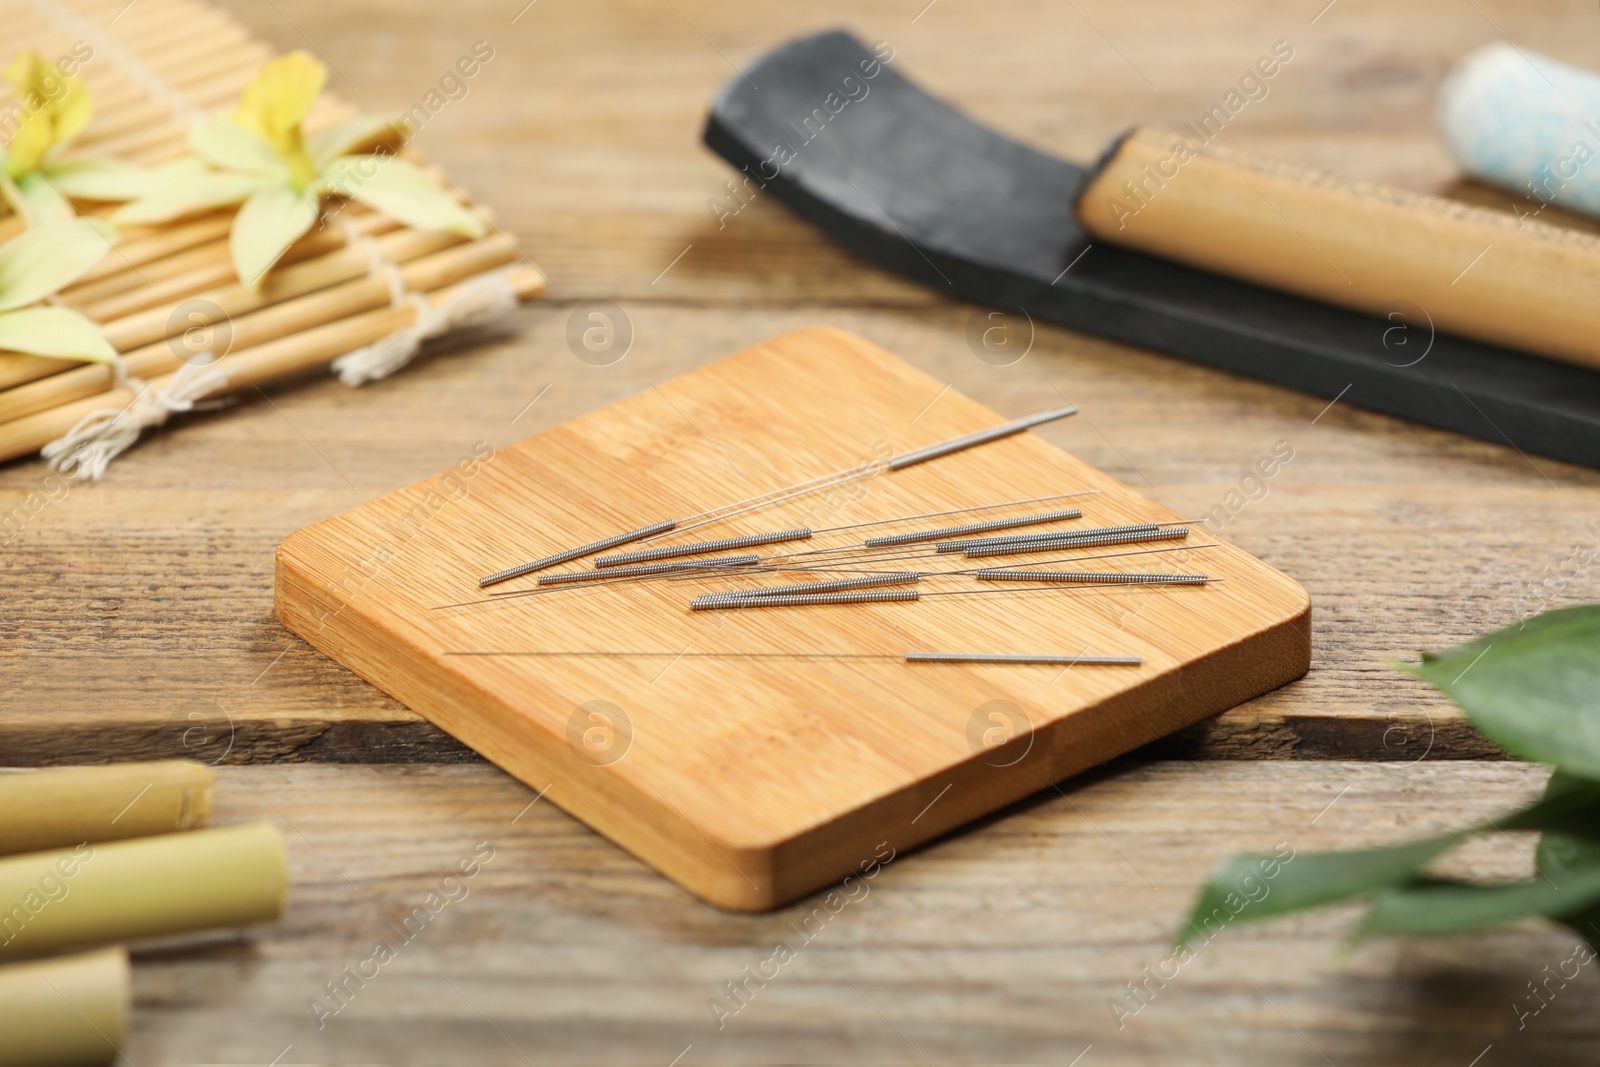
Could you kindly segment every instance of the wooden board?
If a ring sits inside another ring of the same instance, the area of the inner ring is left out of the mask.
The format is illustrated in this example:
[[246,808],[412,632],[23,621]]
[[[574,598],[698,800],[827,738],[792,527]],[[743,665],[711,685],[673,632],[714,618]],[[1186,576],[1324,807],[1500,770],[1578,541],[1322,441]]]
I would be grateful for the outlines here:
[[[866,342],[837,330],[796,330],[517,445],[293,534],[279,546],[276,583],[278,616],[288,627],[707,900],[734,909],[767,909],[873,862],[883,847],[903,850],[1053,782],[1301,676],[1310,664],[1310,599],[1294,581],[1197,530],[1184,544],[1214,546],[1108,560],[1089,569],[1196,571],[1226,580],[1203,588],[1056,588],[899,603],[690,613],[688,583],[657,582],[479,603],[478,576],[619,532],[698,512],[997,424],[1001,418]],[[665,541],[664,545],[802,526],[821,528],[1051,494],[1096,490],[1076,499],[1088,527],[1180,518],[1035,436],[1022,435],[759,510]],[[908,651],[1140,655],[1139,667],[908,665],[894,658]],[[654,652],[654,659],[459,655],[453,652]],[[885,654],[887,660],[717,658],[706,653]],[[808,541],[807,548],[859,543],[859,530]],[[962,577],[931,582],[937,589],[997,589]]]

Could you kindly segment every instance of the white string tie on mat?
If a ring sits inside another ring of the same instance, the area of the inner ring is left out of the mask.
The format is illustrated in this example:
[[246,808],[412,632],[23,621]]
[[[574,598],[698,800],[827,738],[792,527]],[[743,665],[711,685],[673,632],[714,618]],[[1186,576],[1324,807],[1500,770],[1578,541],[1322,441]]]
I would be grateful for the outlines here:
[[469,279],[437,305],[421,294],[408,293],[404,301],[416,309],[413,324],[401,327],[375,343],[360,348],[334,360],[332,366],[345,385],[356,386],[386,377],[403,367],[414,358],[424,342],[457,328],[484,324],[512,311],[518,306],[519,297],[503,272],[492,272]]
[[106,55],[120,71],[143,88],[151,98],[162,103],[176,116],[188,122],[204,121],[206,112],[197,106],[183,93],[138,58],[111,35],[55,0],[31,0],[31,7],[80,39],[89,43],[96,53]]
[[163,389],[136,379],[129,379],[129,385],[138,390],[132,400],[122,408],[106,408],[89,413],[63,436],[45,445],[40,454],[53,469],[83,480],[98,480],[112,461],[135,443],[143,430],[163,424],[172,413],[194,410],[200,400],[226,386],[229,375],[217,366],[190,363],[177,370],[170,385]]

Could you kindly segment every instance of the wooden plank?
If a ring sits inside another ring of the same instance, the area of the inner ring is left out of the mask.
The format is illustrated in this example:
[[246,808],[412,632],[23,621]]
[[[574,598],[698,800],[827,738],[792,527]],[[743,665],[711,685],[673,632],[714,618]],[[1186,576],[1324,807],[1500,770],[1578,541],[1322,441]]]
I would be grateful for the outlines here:
[[[1231,145],[1416,188],[1437,188],[1455,173],[1432,128],[1434,91],[1449,59],[1495,35],[1478,14],[1436,1],[1403,6],[1343,0],[1320,19],[1256,0],[1217,0],[1148,12],[1098,1],[1082,11],[1155,80],[1155,90],[1070,8],[1031,1],[993,10],[940,3],[914,24],[897,3],[729,11],[689,2],[667,5],[534,5],[518,22],[486,0],[437,9],[386,7],[382,47],[374,46],[370,19],[335,6],[284,0],[277,9],[224,5],[282,50],[315,42],[338,67],[331,87],[368,111],[414,102],[477,38],[490,41],[497,57],[429,122],[418,142],[550,268],[556,305],[523,309],[507,325],[444,345],[396,378],[355,393],[319,377],[249,395],[227,413],[179,418],[119,460],[106,482],[59,496],[34,461],[0,466],[0,573],[11,595],[0,629],[0,692],[0,754],[16,765],[180,753],[225,759],[471,759],[459,744],[285,634],[270,616],[271,549],[287,532],[444,469],[482,440],[498,448],[781,331],[825,322],[861,333],[991,408],[1014,416],[1050,403],[1059,385],[1089,416],[1041,434],[1185,516],[1204,514],[1238,488],[1245,468],[1283,439],[1298,458],[1216,532],[1304,583],[1319,608],[1313,672],[1305,679],[1182,735],[1195,758],[1474,757],[1491,752],[1433,692],[1382,665],[1516,621],[1529,608],[1600,599],[1600,571],[1574,554],[1600,543],[1600,475],[1333,404],[1045,327],[1025,360],[1004,369],[980,363],[964,340],[975,313],[862,266],[760,197],[719,230],[705,200],[724,193],[725,168],[694,142],[709,94],[732,70],[694,25],[736,62],[832,20],[903,48],[907,70],[983,120],[1080,159],[1133,121],[1180,122],[1219,95],[1272,39],[1292,40],[1298,57],[1228,132]],[[628,358],[609,368],[579,363],[565,341],[575,301],[610,298],[630,315],[636,339]],[[1576,2],[1484,10],[1517,43],[1571,62],[1588,62],[1567,21],[1589,13]],[[1041,39],[1072,61],[1039,62]],[[651,285],[688,243],[696,247]]]
[[[1005,421],[879,348],[840,330],[795,330],[587,416],[290,535],[277,550],[275,608],[287,627],[706,899],[737,909],[771,908],[859,866],[883,837],[902,850],[1035,790],[1303,675],[1310,659],[1310,599],[1296,583],[1229,545],[1183,530],[1165,553],[1066,568],[1198,573],[1220,580],[1204,587],[1047,589],[985,585],[954,569],[1118,551],[1094,548],[973,562],[954,556],[895,565],[941,573],[918,602],[690,612],[692,594],[744,587],[748,582],[652,582],[485,602],[478,577],[569,548],[849,470],[864,472],[854,482],[669,535],[666,546],[804,527],[823,531],[801,550],[855,548],[871,533],[929,530],[928,521],[828,534],[828,528],[1073,492],[1082,519],[1059,530],[1179,522],[1177,516],[1028,433],[895,472],[874,465]],[[1141,657],[1136,667],[906,665],[910,651]],[[1021,751],[995,755],[982,739],[999,728]],[[559,570],[605,578],[591,559]],[[765,586],[830,576],[786,573]],[[655,659],[603,658],[621,651]],[[529,576],[509,588],[537,589]]]
[[[181,754],[228,761],[277,759],[398,760],[469,758],[463,747],[283,631],[270,615],[271,550],[288,532],[460,462],[480,440],[497,448],[640,389],[711,354],[814,319],[809,313],[701,313],[664,308],[636,316],[637,348],[613,368],[586,367],[564,350],[565,308],[520,311],[524,340],[450,349],[363,395],[330,381],[271,391],[220,416],[189,419],[125,455],[106,484],[51,493],[37,464],[0,469],[0,516],[22,506],[25,523],[0,553],[0,565],[17,594],[0,629],[0,689],[27,695],[0,712],[0,750],[16,765]],[[1319,608],[1312,674],[1294,685],[1241,707],[1187,735],[1194,758],[1395,758],[1480,756],[1490,751],[1431,690],[1383,666],[1509,623],[1531,608],[1600,598],[1600,568],[1578,566],[1573,550],[1600,542],[1600,477],[1538,460],[1560,487],[1552,491],[1517,453],[1335,406],[1313,423],[1323,405],[1264,387],[1043,329],[1031,354],[1002,378],[972,357],[962,338],[963,312],[904,322],[891,315],[854,311],[830,317],[912,357],[925,370],[1011,417],[1050,403],[1057,382],[1088,415],[1036,431],[1187,517],[1203,515],[1238,488],[1245,467],[1286,439],[1297,458],[1217,532],[1303,583]],[[218,747],[226,713],[234,747]],[[213,733],[189,732],[190,721],[214,722]]]
[[[1345,909],[1224,930],[1130,1017],[1111,1011],[1161,963],[1202,879],[1225,854],[1287,845],[1298,853],[1399,841],[1471,822],[1473,805],[1492,816],[1538,795],[1545,771],[1525,764],[1424,763],[1414,766],[1294,762],[1127,765],[1042,792],[982,825],[890,863],[830,914],[825,892],[765,916],[712,911],[581,825],[492,767],[226,767],[218,778],[216,823],[273,820],[287,838],[294,884],[283,921],[193,950],[136,952],[129,1061],[267,1063],[292,1045],[282,1062],[671,1062],[752,1062],[1000,1062],[1069,1062],[1091,1044],[1086,1064],[1288,1064],[1466,1064],[1493,1044],[1486,1062],[1582,1064],[1600,1035],[1600,983],[1588,967],[1520,1030],[1513,1005],[1532,1005],[1526,985],[1571,956],[1573,935],[1543,926],[1478,937],[1341,948],[1353,916]],[[1482,880],[1526,877],[1530,843],[1497,836],[1450,861],[1452,874]],[[781,940],[797,951],[720,1026],[710,1007],[761,966]],[[350,981],[379,941],[396,948],[393,961]],[[420,924],[415,912],[445,888],[457,899]],[[494,852],[471,880],[458,873],[483,842]],[[347,982],[342,1002],[328,996],[327,982]],[[317,998],[332,1014],[318,1027]]]

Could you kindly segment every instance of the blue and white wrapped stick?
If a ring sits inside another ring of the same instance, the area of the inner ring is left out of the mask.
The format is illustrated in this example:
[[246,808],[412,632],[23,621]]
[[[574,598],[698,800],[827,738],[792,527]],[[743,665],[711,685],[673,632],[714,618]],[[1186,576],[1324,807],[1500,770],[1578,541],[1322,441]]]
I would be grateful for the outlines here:
[[1538,213],[1547,204],[1600,217],[1600,73],[1575,67],[1500,41],[1478,48],[1458,61],[1442,83],[1437,116],[1443,138],[1462,169],[1482,181],[1519,193],[1531,202],[1517,214]]

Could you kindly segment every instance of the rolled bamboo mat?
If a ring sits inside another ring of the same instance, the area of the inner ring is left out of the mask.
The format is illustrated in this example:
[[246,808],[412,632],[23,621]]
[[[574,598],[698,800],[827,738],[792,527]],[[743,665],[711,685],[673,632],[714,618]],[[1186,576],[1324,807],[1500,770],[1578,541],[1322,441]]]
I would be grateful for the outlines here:
[[[115,247],[100,263],[53,299],[94,319],[122,358],[115,366],[0,352],[0,461],[22,457],[61,437],[95,413],[157,410],[150,402],[178,383],[189,401],[309,371],[360,349],[438,332],[456,319],[475,322],[482,305],[503,311],[508,293],[524,301],[542,296],[548,283],[485,212],[468,203],[492,228],[482,239],[411,230],[354,202],[330,201],[325,222],[292,247],[262,285],[252,290],[234,278],[228,242],[233,209],[187,217],[162,225],[123,227]],[[275,52],[227,14],[198,0],[0,0],[9,56],[30,48],[50,61],[74,55],[94,101],[94,118],[65,154],[67,158],[113,156],[150,167],[183,156],[191,123],[233,110],[243,87]],[[305,124],[312,132],[351,117],[352,108],[325,94]],[[18,219],[0,219],[0,242],[21,232]],[[79,204],[84,215],[108,216],[116,205]],[[389,365],[379,358],[380,370],[342,375],[352,381],[381,376]],[[12,105],[10,87],[0,85],[0,109]]]

